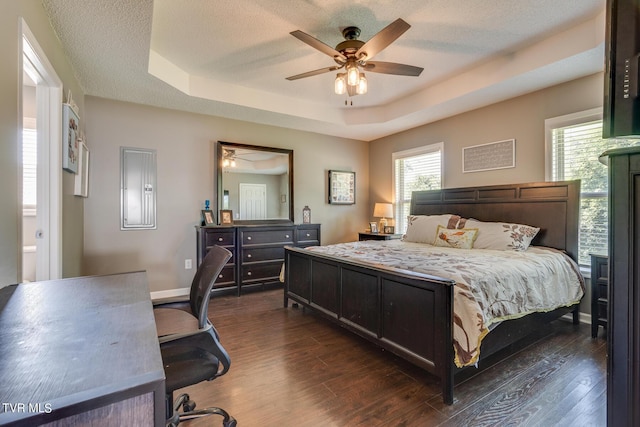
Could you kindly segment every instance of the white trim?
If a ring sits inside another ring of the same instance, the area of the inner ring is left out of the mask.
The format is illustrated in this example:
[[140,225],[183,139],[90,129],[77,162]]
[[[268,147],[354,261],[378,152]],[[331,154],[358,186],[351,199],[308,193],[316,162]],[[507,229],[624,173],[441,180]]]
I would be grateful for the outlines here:
[[38,152],[38,174],[47,179],[38,179],[38,229],[45,231],[42,239],[37,239],[37,280],[56,279],[62,277],[62,181],[61,158],[61,133],[63,84],[25,21],[20,19],[20,70],[24,69],[26,59],[27,68],[34,78],[36,85]]
[[166,290],[160,291],[156,291],[150,292],[151,301],[152,300],[182,296],[188,296],[190,292],[190,288],[179,288],[177,289]]
[[552,167],[553,163],[552,152],[552,142],[553,144],[552,132],[554,128],[564,127],[579,123],[590,121],[601,120],[603,119],[603,107],[599,107],[591,109],[560,116],[549,118],[545,120],[545,181],[552,181]]

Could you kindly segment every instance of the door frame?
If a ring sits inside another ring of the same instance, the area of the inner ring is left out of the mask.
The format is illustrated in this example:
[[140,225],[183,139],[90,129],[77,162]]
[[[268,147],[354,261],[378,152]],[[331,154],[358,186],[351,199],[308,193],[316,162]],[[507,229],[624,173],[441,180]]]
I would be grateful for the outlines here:
[[[38,157],[37,184],[37,229],[42,231],[42,238],[36,239],[36,280],[58,279],[62,277],[62,156],[61,151],[63,84],[25,21],[20,19],[20,59],[19,88],[23,87],[22,72],[27,72],[36,83]],[[22,109],[22,95],[20,95],[19,127],[23,128]],[[20,266],[22,266],[22,232],[20,232],[19,252]],[[19,203],[20,230],[22,229],[22,203]],[[22,270],[20,267],[18,276],[22,281]],[[20,132],[20,146],[22,140]]]

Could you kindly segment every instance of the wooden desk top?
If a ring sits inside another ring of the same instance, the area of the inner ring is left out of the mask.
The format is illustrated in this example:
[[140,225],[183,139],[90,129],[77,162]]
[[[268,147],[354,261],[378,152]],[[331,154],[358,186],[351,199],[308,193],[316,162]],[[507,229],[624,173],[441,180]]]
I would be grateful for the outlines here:
[[[164,421],[164,372],[145,272],[131,273],[27,283],[0,289],[0,403],[0,424],[18,421],[45,422],[92,409],[146,392],[153,392],[156,405],[160,403],[161,414],[156,414],[156,423]],[[25,405],[24,409],[6,404]]]

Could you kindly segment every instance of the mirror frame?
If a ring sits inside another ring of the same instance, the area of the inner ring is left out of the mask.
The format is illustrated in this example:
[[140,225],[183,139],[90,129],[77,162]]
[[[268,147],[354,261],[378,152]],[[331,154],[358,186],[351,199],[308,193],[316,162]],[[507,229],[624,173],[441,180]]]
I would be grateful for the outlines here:
[[294,224],[294,215],[293,166],[293,150],[237,143],[222,141],[217,141],[216,159],[217,179],[217,214],[219,217],[219,212],[223,204],[223,196],[222,179],[223,169],[222,165],[223,153],[223,148],[236,149],[249,149],[259,151],[274,152],[288,155],[289,191],[288,197],[289,203],[289,218],[256,220],[234,220],[234,224],[240,225],[247,224]]

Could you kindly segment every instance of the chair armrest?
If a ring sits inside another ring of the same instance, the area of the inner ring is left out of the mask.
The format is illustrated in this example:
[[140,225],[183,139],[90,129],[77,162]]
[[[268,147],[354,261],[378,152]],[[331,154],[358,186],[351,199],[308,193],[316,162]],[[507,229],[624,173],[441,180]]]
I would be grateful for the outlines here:
[[164,335],[159,337],[158,338],[160,344],[166,343],[190,337],[193,337],[208,331],[212,329],[212,324],[208,324],[203,328],[199,329],[188,332]]

